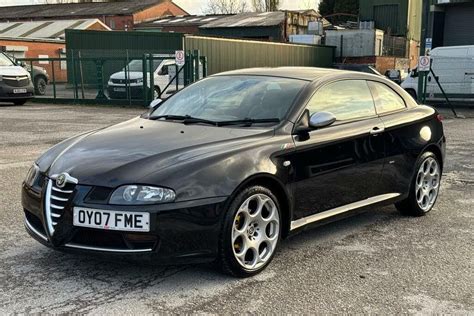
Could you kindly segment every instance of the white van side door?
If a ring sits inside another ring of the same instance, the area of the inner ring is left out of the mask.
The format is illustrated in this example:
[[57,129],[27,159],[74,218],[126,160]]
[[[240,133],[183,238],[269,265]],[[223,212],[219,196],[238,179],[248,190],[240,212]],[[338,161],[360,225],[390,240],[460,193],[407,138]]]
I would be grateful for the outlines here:
[[466,66],[464,76],[464,87],[463,92],[467,95],[463,98],[474,98],[474,47],[473,47],[469,49],[466,60]]

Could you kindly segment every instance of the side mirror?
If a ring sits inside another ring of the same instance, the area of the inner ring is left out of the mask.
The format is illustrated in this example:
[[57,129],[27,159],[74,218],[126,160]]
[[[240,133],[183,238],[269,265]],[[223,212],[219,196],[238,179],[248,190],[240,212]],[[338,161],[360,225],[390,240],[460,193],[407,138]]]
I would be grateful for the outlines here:
[[156,109],[163,101],[163,100],[158,98],[158,99],[153,100],[150,104],[149,107],[151,109]]
[[[310,116],[308,110],[306,109],[302,117],[299,121],[295,129],[295,134],[300,135],[308,135],[308,132],[315,129],[326,127],[332,124],[336,121],[336,117],[332,113],[328,112],[323,112],[325,111],[315,113]],[[307,139],[308,136],[305,136],[301,139],[303,140]]]
[[336,118],[334,114],[330,112],[326,112],[322,111],[321,112],[317,112],[311,115],[311,116],[309,120],[309,127],[310,127],[314,129],[321,128],[329,126],[335,122]]
[[410,77],[414,78],[418,77],[418,74],[417,69],[413,69],[410,74]]
[[18,61],[17,59],[16,63],[18,66],[25,67],[26,65],[27,64],[23,61]]

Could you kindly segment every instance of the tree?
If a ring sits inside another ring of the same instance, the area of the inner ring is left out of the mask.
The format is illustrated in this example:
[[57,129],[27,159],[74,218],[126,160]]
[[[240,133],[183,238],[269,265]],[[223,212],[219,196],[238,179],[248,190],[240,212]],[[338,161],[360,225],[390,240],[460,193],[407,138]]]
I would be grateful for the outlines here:
[[[341,13],[358,15],[359,4],[359,0],[321,0],[319,7],[319,12],[323,17],[328,15]],[[336,17],[329,19],[333,23],[338,23],[347,21],[348,18],[343,16],[341,17]]]
[[252,5],[255,11],[258,12],[267,12],[276,11],[279,9],[281,0],[252,0]]
[[247,2],[244,0],[210,0],[206,9],[204,13],[211,14],[233,14],[245,12],[247,11]]

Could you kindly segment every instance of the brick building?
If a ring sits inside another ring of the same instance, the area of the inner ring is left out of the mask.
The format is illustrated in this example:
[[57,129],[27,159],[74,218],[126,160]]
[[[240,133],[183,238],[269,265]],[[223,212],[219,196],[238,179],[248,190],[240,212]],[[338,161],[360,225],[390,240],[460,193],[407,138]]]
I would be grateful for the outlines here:
[[0,22],[34,21],[57,20],[86,19],[98,19],[109,27],[114,30],[132,30],[136,24],[156,19],[165,16],[188,15],[188,13],[170,0],[142,0],[138,1],[130,0],[118,0],[120,1],[106,2],[74,3],[53,4],[0,7]]

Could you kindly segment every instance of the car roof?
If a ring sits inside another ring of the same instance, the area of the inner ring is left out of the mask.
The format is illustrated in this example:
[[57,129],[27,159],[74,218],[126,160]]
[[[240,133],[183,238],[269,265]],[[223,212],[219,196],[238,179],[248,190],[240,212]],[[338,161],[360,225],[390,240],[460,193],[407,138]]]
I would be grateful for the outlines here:
[[345,76],[356,77],[362,79],[366,79],[373,78],[374,75],[353,71],[329,68],[307,67],[276,67],[274,68],[252,68],[229,71],[213,75],[214,76],[239,75],[246,75],[250,76],[252,75],[265,76],[280,77],[304,80],[309,81],[314,81],[320,79],[327,79],[330,77],[336,77]]

